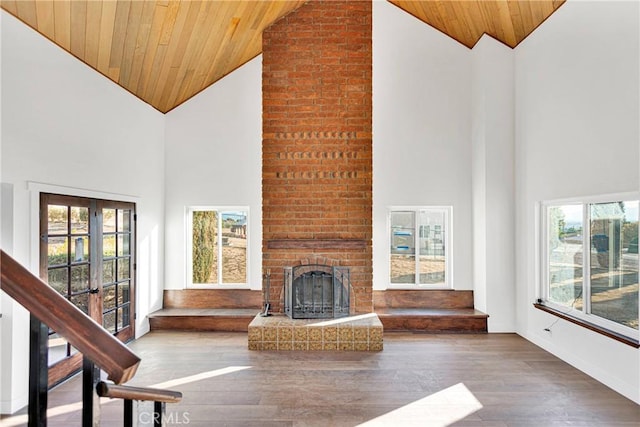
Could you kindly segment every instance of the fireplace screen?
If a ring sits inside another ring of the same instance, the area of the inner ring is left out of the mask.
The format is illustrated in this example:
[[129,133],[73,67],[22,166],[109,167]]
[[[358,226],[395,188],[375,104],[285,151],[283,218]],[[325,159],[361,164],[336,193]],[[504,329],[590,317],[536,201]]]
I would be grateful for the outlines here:
[[284,301],[285,313],[290,317],[296,319],[332,318],[345,317],[349,315],[349,297],[350,291],[349,268],[314,264],[315,265],[304,265],[293,267],[285,267],[284,276]]

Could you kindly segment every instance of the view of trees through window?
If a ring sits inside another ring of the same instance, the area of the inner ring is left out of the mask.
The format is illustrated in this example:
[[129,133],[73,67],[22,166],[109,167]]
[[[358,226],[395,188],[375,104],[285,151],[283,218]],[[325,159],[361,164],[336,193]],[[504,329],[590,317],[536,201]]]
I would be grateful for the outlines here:
[[638,217],[639,201],[633,200],[602,203],[568,204],[548,207],[547,214],[548,300],[553,303],[600,317],[632,329],[638,330],[639,295],[638,274],[639,267],[638,254]]
[[210,209],[204,210],[193,210],[191,214],[191,227],[192,239],[191,256],[192,284],[243,284],[247,282],[247,211],[229,211]]

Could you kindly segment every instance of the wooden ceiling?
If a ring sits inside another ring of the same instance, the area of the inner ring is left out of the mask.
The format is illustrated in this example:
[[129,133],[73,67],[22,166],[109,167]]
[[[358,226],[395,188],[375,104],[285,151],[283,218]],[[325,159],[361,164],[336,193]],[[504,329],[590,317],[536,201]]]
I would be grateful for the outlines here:
[[292,1],[251,1],[101,0],[1,0],[1,7],[27,24],[79,59],[162,112],[166,112],[190,98],[259,54],[262,48],[262,31],[277,19],[303,4],[306,0]]
[[513,48],[515,47],[566,1],[564,0],[441,0],[410,1],[399,0],[387,0],[433,27],[450,36],[471,49],[485,33]]
[[[302,5],[306,0],[291,1],[163,0],[0,0],[1,7],[73,55],[160,111],[167,112],[184,102],[259,54],[262,47],[262,31],[276,20]],[[404,10],[469,47],[474,45],[485,32],[513,48],[561,5],[566,0],[434,0],[414,1],[388,0]]]

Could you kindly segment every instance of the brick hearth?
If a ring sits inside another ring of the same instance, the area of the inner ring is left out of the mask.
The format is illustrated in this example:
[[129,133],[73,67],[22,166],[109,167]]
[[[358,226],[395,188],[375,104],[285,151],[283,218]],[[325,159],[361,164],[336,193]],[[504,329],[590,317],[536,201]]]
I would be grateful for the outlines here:
[[321,319],[293,319],[281,314],[264,317],[257,315],[249,325],[248,332],[248,350],[271,350],[286,351],[290,350],[307,351],[383,351],[383,326],[376,314],[371,313],[363,315],[331,320]]

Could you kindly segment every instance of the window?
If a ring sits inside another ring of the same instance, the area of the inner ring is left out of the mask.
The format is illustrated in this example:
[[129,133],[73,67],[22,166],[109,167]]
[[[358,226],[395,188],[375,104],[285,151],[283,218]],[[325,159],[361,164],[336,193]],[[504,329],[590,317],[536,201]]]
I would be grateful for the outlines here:
[[636,196],[612,199],[596,199],[587,201],[548,203],[543,205],[543,227],[545,238],[543,244],[543,286],[542,293],[546,304],[560,311],[617,333],[634,338],[638,337],[638,312],[639,302],[638,279],[638,215],[639,203]]
[[452,207],[413,207],[411,208],[391,208],[389,215],[390,245],[390,283],[392,287],[451,288],[450,226]]
[[247,285],[247,240],[248,208],[189,208],[188,213],[188,283],[195,286],[242,285]]

